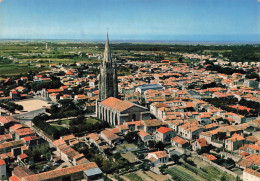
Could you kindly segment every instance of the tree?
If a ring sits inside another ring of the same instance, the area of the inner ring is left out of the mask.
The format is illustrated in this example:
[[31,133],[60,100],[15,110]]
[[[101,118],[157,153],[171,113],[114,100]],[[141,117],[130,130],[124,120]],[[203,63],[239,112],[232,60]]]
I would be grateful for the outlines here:
[[148,142],[148,146],[150,149],[155,147],[155,143],[156,144],[154,140],[149,140]]
[[164,144],[162,141],[160,141],[156,143],[155,146],[155,147],[161,151],[164,150],[165,145]]
[[41,157],[41,155],[40,151],[36,150],[34,150],[33,152],[32,150],[32,155],[34,162],[39,162]]
[[171,155],[171,160],[174,161],[177,165],[179,162],[179,156],[175,154]]
[[112,169],[111,161],[107,159],[104,159],[102,163],[102,167],[101,167],[103,172],[106,173],[111,173]]
[[222,181],[226,181],[227,180],[225,176],[223,174],[220,179]]
[[165,173],[165,169],[167,169],[167,165],[163,164],[163,165],[159,167],[160,172],[164,175]]
[[126,134],[124,138],[125,138],[125,140],[129,143],[137,142],[138,138],[138,136],[137,132],[130,132]]
[[178,60],[181,64],[183,62],[183,58],[181,57],[179,57]]

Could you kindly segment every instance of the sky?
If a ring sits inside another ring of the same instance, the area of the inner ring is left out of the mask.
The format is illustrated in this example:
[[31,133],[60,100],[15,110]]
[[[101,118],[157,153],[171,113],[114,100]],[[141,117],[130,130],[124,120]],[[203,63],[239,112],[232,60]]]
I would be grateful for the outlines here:
[[187,41],[240,41],[249,42],[260,41],[260,0],[0,0],[0,39],[72,39],[101,40],[105,39],[108,31],[111,40],[130,40]]

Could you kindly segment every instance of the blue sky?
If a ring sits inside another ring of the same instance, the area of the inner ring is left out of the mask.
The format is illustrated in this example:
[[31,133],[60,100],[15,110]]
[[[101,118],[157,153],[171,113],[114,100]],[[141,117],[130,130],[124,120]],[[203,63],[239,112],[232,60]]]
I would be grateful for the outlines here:
[[100,40],[104,39],[107,31],[108,31],[112,40],[166,40],[193,41],[260,41],[260,0],[0,0],[0,39],[12,38],[31,39],[85,39],[89,40],[94,39]]

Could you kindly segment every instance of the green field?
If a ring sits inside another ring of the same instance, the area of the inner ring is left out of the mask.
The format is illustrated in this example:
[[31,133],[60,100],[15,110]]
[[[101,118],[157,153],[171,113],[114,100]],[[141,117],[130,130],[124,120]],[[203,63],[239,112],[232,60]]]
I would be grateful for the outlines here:
[[132,181],[143,181],[143,179],[135,173],[129,173],[131,174],[126,174],[125,177],[126,177]]
[[16,75],[27,73],[30,71],[42,71],[48,69],[47,67],[43,67],[39,68],[32,66],[28,66],[28,64],[16,64],[8,63],[10,64],[6,63],[0,63],[0,76],[7,76],[5,77]]
[[59,125],[53,124],[50,125],[54,127],[59,131],[63,128],[65,127]]
[[225,180],[230,181],[235,181],[235,178],[232,176],[218,169],[213,167],[214,166],[205,167],[203,172],[202,170],[185,163],[184,162],[185,165],[182,165],[174,166],[168,169],[167,172],[169,174],[174,178],[178,179],[182,181],[191,180],[198,181],[202,181],[213,180],[218,181],[222,179],[220,178],[225,178]]

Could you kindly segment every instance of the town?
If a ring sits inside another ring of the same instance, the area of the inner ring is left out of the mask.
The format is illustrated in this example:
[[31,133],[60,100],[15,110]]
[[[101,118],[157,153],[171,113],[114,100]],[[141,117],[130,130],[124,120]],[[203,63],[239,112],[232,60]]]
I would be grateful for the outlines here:
[[[58,43],[47,43],[20,42],[18,46],[33,48],[35,53],[17,53],[13,55],[6,56],[8,52],[1,51],[1,58],[2,64],[22,64],[30,66],[43,67],[37,71],[27,71],[12,75],[3,74],[0,89],[0,132],[0,151],[1,179],[13,181],[56,180],[170,180],[260,180],[260,119],[259,115],[260,107],[259,75],[260,65],[259,61],[232,61],[228,56],[227,46],[223,46],[222,50],[205,51],[209,45],[178,45],[174,46],[168,45],[140,45],[115,43],[110,44],[108,35],[105,43],[94,44]],[[71,63],[51,61],[44,57],[51,57],[56,47],[61,47],[58,51],[67,49],[63,56],[59,55],[61,61],[69,57],[79,55],[81,59]],[[15,47],[17,43],[11,42],[1,43],[1,50]],[[255,49],[259,50],[259,46],[251,45],[240,45]],[[200,47],[200,53],[189,52]],[[83,46],[90,51],[86,52],[81,51]],[[35,56],[37,61],[30,60],[30,56]],[[234,52],[240,47],[230,47]],[[210,49],[221,49],[218,45]]]

